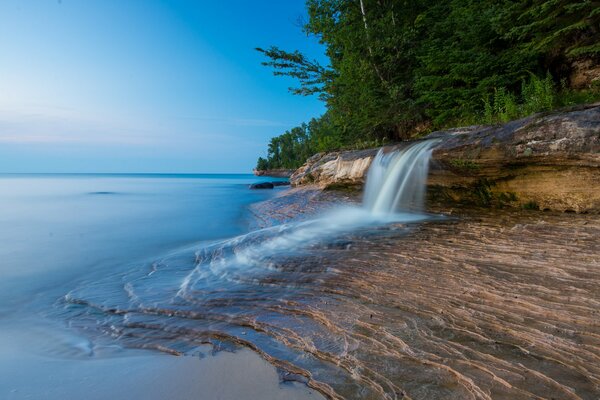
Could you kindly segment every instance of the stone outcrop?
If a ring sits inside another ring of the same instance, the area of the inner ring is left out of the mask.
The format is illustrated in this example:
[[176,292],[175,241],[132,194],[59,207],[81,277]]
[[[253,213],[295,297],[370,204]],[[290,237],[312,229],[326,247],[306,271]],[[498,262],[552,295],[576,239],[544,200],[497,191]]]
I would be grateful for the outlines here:
[[[581,212],[600,212],[600,103],[549,113],[542,113],[502,125],[488,126],[477,126],[434,132],[424,139],[440,139],[434,148],[428,184],[428,196],[431,201],[442,203],[466,203],[487,206],[514,206],[534,209]],[[316,154],[291,176],[292,186],[315,184],[324,189],[345,187],[360,188],[364,183],[368,167],[379,149]],[[386,147],[383,151],[391,151],[407,144],[402,143]]]
[[585,89],[592,88],[596,86],[600,86],[600,65],[596,62],[587,58],[586,60],[578,60],[572,64],[572,72],[569,78],[571,87],[578,89]]
[[339,188],[360,188],[364,183],[367,171],[373,158],[379,149],[366,149],[368,150],[346,151],[327,153],[319,153],[308,159],[305,165],[294,172],[290,178],[292,185],[296,186],[308,184],[316,184],[324,189]]

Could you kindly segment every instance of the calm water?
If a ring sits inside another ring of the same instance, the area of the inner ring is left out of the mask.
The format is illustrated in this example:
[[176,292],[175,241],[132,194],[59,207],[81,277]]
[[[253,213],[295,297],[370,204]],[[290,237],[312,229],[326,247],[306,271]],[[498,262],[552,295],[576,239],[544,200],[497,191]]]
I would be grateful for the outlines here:
[[[195,393],[201,379],[194,375],[199,367],[187,361],[182,364],[169,356],[157,359],[154,352],[127,350],[108,335],[105,340],[86,334],[86,323],[102,325],[104,317],[100,315],[93,321],[78,319],[77,313],[64,303],[67,295],[83,288],[96,298],[109,298],[115,294],[101,283],[108,280],[119,285],[124,276],[165,257],[169,253],[181,251],[193,257],[193,253],[181,249],[245,233],[249,222],[246,207],[251,203],[266,199],[278,191],[250,191],[247,184],[262,180],[251,175],[0,175],[0,398],[130,398],[137,395],[153,398],[189,398],[190,393]],[[156,387],[156,382],[163,382],[152,394],[139,386]],[[161,393],[169,388],[169,382],[174,382],[177,392]],[[147,290],[161,292],[160,284]]]
[[[588,272],[597,250],[596,227],[570,218],[554,224],[539,216],[468,216],[466,220],[396,210],[414,209],[415,189],[423,189],[426,175],[419,158],[409,151],[378,155],[373,164],[376,185],[368,185],[365,206],[342,206],[313,217],[253,231],[248,205],[274,195],[279,191],[249,191],[246,185],[256,179],[250,176],[5,176],[0,178],[0,399],[102,399],[121,400],[204,399],[323,400],[319,393],[349,400],[414,399],[460,399],[476,397],[573,397],[573,387],[582,399],[597,399],[593,346],[581,346],[579,338],[593,337],[593,306],[597,286]],[[288,216],[295,205],[293,196],[283,196],[262,209]],[[575,341],[569,330],[555,329],[574,323],[581,325]],[[543,289],[539,292],[539,272],[549,268]],[[530,253],[546,239],[549,251]],[[322,209],[309,197],[305,198],[309,209]],[[560,269],[567,264],[579,271],[574,275]],[[579,275],[588,270],[581,282],[563,277]],[[565,296],[548,302],[548,292]],[[507,385],[497,385],[496,373]],[[535,238],[535,246],[524,239]]]
[[[367,207],[342,207],[319,216],[254,231],[248,205],[275,196],[280,189],[252,192],[247,185],[258,180],[250,175],[9,175],[0,177],[0,386],[0,398],[56,400],[66,398],[107,399],[220,399],[258,398],[262,400],[323,398],[317,391],[350,399],[378,398],[382,391],[355,371],[363,370],[333,360],[362,348],[345,330],[333,329],[334,319],[323,317],[322,306],[347,308],[361,302],[352,285],[340,286],[340,273],[348,266],[344,258],[355,245],[382,237],[402,238],[411,225],[427,217],[412,213],[374,212]],[[234,357],[227,351],[250,347],[272,363],[272,367],[254,353],[237,352]]]
[[7,316],[27,307],[38,298],[68,289],[76,279],[98,273],[113,272],[128,263],[157,257],[165,252],[190,243],[234,236],[248,229],[243,209],[249,204],[267,198],[269,191],[248,191],[248,184],[258,180],[250,175],[0,175],[0,275],[0,313]]

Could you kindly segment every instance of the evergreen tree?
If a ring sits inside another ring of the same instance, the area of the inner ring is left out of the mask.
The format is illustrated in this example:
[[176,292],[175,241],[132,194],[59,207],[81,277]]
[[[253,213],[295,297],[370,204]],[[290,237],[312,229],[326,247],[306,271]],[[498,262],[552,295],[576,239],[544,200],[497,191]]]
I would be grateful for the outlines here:
[[[326,103],[327,111],[323,116],[274,138],[269,145],[268,165],[293,169],[314,152],[343,148],[353,148],[409,138],[426,130],[467,123],[501,121],[562,104],[553,92],[559,83],[566,85],[575,64],[583,60],[593,66],[600,62],[600,1],[582,0],[456,0],[443,1],[419,0],[409,1],[387,0],[306,0],[309,18],[303,28],[307,34],[316,36],[325,48],[330,64],[324,66],[296,51],[289,52],[278,48],[258,49],[268,58],[263,64],[273,68],[275,75],[286,75],[296,79],[299,86],[289,89],[296,95],[316,95]],[[567,105],[579,101],[592,101],[600,97],[597,89],[580,96],[565,95]]]

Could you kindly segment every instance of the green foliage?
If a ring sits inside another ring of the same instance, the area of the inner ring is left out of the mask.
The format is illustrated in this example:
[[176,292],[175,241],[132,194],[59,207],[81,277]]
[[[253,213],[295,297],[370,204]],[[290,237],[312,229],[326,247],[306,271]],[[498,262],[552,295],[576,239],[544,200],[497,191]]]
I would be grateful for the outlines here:
[[268,146],[268,155],[267,159],[259,158],[257,165],[257,170],[276,169],[293,169],[297,168],[303,164],[305,160],[313,154],[315,149],[308,125],[304,123],[300,126],[292,129],[279,136],[272,138]]
[[518,50],[522,53],[539,54],[546,58],[546,62],[550,65],[560,62],[560,58],[587,57],[597,57],[599,49],[598,30],[600,23],[600,2],[588,0],[530,0],[524,1],[507,2],[500,19],[506,27],[505,36],[516,43]]
[[554,82],[549,72],[543,80],[534,75],[533,74],[528,82],[523,81],[521,92],[522,102],[523,100],[521,114],[527,115],[542,111],[548,111],[554,108],[556,93],[555,95]]
[[489,206],[492,202],[494,197],[491,189],[494,184],[486,179],[481,179],[473,186],[473,192],[478,204],[482,206]]
[[[275,74],[295,78],[299,85],[290,91],[299,95],[318,95],[327,105],[327,114],[310,122],[304,130],[308,139],[279,139],[279,153],[269,153],[268,162],[277,165],[296,165],[309,148],[312,152],[343,148],[358,148],[375,143],[406,139],[429,130],[462,124],[503,122],[535,112],[549,110],[558,106],[600,99],[599,90],[590,87],[584,92],[570,90],[568,81],[576,62],[583,61],[597,66],[600,57],[600,1],[584,0],[455,0],[441,1],[421,0],[409,1],[387,0],[305,0],[309,18],[303,27],[305,34],[316,36],[325,47],[329,63],[324,65],[296,51],[287,51],[274,47],[258,50],[267,58],[263,64],[272,68]],[[300,152],[296,157],[278,158],[292,148]],[[565,87],[557,91],[560,81],[566,81]]]
[[468,171],[474,171],[479,170],[480,166],[476,163],[470,160],[462,159],[454,159],[450,161],[450,164],[454,167],[461,170]]
[[590,88],[576,91],[570,90],[567,85],[566,79],[561,80],[561,90],[557,96],[557,106],[571,106],[579,104],[593,103],[600,101],[600,79],[594,81]]
[[330,70],[322,66],[315,60],[310,60],[298,51],[288,52],[273,46],[268,49],[256,48],[256,50],[264,54],[270,61],[263,62],[262,65],[274,68],[274,74],[281,76],[289,76],[298,80],[301,86],[289,89],[293,94],[304,95],[321,94],[325,99],[325,93],[324,86],[329,78]]
[[506,122],[538,112],[551,110],[554,106],[556,102],[556,94],[553,81],[551,75],[547,73],[546,78],[542,79],[532,74],[528,81],[522,80],[521,91],[519,96],[512,93],[508,92],[506,88],[495,89],[493,96],[488,96],[483,99],[484,108],[483,117],[481,122],[488,124],[500,122]]
[[257,161],[256,170],[262,171],[260,170],[265,170],[269,169],[269,162],[265,159],[263,157],[259,157]]
[[523,204],[523,209],[528,210],[539,210],[540,208],[539,204],[537,202],[533,201],[529,201],[529,202]]

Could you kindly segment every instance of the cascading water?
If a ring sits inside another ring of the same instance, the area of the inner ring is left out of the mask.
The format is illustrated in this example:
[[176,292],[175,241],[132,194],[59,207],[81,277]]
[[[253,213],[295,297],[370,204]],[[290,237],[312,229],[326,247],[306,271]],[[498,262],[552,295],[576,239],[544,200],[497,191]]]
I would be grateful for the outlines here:
[[[418,211],[422,206],[433,140],[412,143],[402,150],[384,153],[380,151],[373,162],[368,173],[364,207],[345,206],[316,218],[269,227],[226,240],[181,249],[151,264],[135,264],[74,288],[57,303],[56,314],[69,320],[69,324],[90,336],[94,342],[112,347],[114,338],[127,347],[156,349],[173,354],[196,354],[199,343],[211,343],[217,348],[224,348],[233,343],[251,347],[290,373],[285,379],[310,379],[311,385],[332,398],[360,399],[367,398],[395,399],[400,391],[392,380],[372,381],[373,374],[367,371],[357,380],[354,371],[364,371],[364,360],[348,361],[347,354],[353,354],[362,342],[351,334],[358,314],[363,315],[361,300],[356,307],[351,300],[358,297],[354,284],[336,280],[345,273],[346,253],[365,238],[374,239],[383,233],[388,237],[397,237],[409,231],[405,225],[429,218],[421,213],[404,213],[395,211]],[[352,328],[346,332],[343,317],[334,324],[321,316],[330,309],[318,309],[327,306],[349,308]],[[85,347],[85,351],[94,352],[95,344]],[[368,269],[355,271],[367,274],[371,265]],[[333,292],[336,300],[329,299]]]
[[387,214],[399,211],[422,211],[432,148],[436,141],[428,140],[414,143],[400,150],[386,153],[381,149],[373,161],[368,172],[364,197],[363,206],[374,214]]

